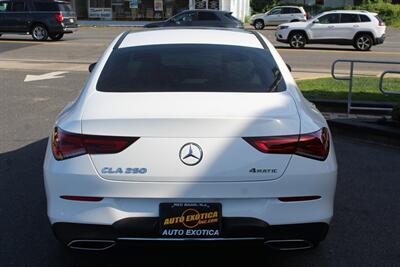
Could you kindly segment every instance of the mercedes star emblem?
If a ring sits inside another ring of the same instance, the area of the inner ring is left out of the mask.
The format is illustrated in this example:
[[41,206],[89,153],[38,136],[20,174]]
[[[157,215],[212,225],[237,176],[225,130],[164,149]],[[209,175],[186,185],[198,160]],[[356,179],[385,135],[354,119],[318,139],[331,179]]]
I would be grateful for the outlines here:
[[188,143],[184,145],[183,145],[179,153],[180,160],[185,164],[189,166],[193,166],[198,164],[202,159],[203,155],[203,152],[200,146],[194,143]]

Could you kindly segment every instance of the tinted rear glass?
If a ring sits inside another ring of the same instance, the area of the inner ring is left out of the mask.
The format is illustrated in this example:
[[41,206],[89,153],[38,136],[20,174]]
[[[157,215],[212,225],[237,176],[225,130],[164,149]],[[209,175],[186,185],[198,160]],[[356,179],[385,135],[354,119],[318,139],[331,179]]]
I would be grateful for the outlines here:
[[360,15],[361,22],[370,22],[371,21],[369,17],[365,15]]
[[341,14],[341,23],[355,23],[360,22],[359,15],[357,14],[349,14],[343,13],[345,14]]
[[375,16],[376,19],[381,23],[385,22],[378,16]]
[[210,21],[214,20],[215,21],[220,20],[217,15],[211,12],[198,12],[198,20],[203,21]]
[[232,13],[225,13],[225,16],[230,19],[241,24],[242,24],[242,21],[241,21],[237,18],[232,15]]
[[283,9],[282,13],[285,14],[292,14],[301,13],[301,11],[299,9],[295,8],[283,8]]
[[234,46],[198,44],[181,44],[177,45],[157,45],[122,48],[114,51],[106,63],[97,83],[97,90],[105,92],[261,92],[284,91],[285,85],[278,67],[269,51],[262,49]]

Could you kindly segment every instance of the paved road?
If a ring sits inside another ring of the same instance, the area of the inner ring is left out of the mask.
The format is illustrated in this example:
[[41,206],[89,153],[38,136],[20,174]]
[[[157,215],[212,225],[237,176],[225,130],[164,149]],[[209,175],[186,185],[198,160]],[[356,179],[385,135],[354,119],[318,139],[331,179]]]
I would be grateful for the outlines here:
[[[0,38],[0,69],[29,69],[85,71],[88,64],[96,61],[113,38],[123,31],[130,28],[89,28],[83,27],[76,34],[66,35],[65,39],[59,42],[33,42],[29,36],[23,36],[5,35]],[[272,27],[261,31],[259,31],[275,44],[278,50],[287,63],[291,65],[296,78],[304,78],[318,76],[329,76],[330,67],[333,61],[337,59],[347,59],[392,60],[400,60],[400,30],[388,29],[388,36],[386,42],[382,45],[374,47],[372,51],[368,52],[362,52],[356,51],[350,46],[340,46],[312,45],[300,50],[296,50],[290,49],[287,44],[276,43],[274,36],[275,31]],[[393,69],[393,66],[378,66],[359,66],[359,68],[368,74],[375,74],[387,68]],[[339,66],[339,70],[343,71],[347,70],[347,66]],[[132,28],[132,30],[138,30],[138,28]]]
[[0,266],[113,266],[121,265],[142,266],[309,266],[399,266],[400,258],[400,204],[399,200],[400,184],[400,149],[371,144],[338,136],[334,138],[339,166],[339,179],[337,191],[335,216],[327,240],[317,249],[308,251],[288,253],[266,251],[258,247],[241,245],[237,247],[204,247],[200,246],[168,247],[163,246],[127,247],[105,253],[86,254],[82,253],[71,253],[60,247],[51,234],[46,215],[46,206],[42,175],[42,165],[47,136],[56,115],[68,101],[73,100],[78,94],[87,76],[86,72],[72,72],[65,74],[65,78],[24,83],[26,74],[43,74],[41,70],[0,70],[0,262]]

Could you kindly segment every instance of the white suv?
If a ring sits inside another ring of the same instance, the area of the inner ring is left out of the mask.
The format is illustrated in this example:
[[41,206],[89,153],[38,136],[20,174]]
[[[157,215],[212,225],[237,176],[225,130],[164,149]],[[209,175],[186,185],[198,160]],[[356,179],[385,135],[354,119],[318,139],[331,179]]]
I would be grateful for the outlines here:
[[274,26],[279,25],[283,23],[294,22],[307,21],[307,14],[303,7],[293,6],[278,6],[263,14],[257,14],[253,15],[250,19],[250,25],[254,26],[254,28],[260,30],[267,26]]
[[366,51],[370,50],[373,45],[377,45],[384,42],[386,28],[385,24],[378,16],[378,14],[365,11],[331,11],[320,14],[313,19],[306,22],[289,23],[280,25],[276,32],[277,41],[290,44],[291,48],[302,48],[308,43],[349,45],[353,45],[357,50]]

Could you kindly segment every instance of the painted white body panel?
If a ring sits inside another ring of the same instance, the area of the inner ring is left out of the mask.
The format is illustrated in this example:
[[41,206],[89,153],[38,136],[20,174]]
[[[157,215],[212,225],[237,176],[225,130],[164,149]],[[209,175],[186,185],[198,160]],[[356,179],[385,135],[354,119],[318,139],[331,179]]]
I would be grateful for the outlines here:
[[177,29],[165,30],[158,32],[156,39],[153,31],[143,31],[133,34],[128,35],[121,44],[119,48],[147,45],[152,45],[156,44],[160,45],[165,44],[208,44],[231,45],[237,45],[258,48],[262,48],[261,44],[254,35],[242,32],[231,32],[222,30],[206,29],[200,31],[193,35],[193,30],[181,28],[183,29]]
[[[218,202],[222,204],[222,212],[224,217],[250,217],[262,220],[272,225],[317,222],[329,223],[332,217],[337,171],[335,155],[332,140],[329,156],[324,162],[295,155],[263,154],[244,141],[241,137],[288,135],[314,132],[328,125],[318,110],[302,96],[285,63],[272,45],[265,37],[260,37],[264,39],[282,74],[287,88],[286,92],[253,94],[231,93],[139,93],[127,94],[103,93],[96,91],[96,81],[118,38],[111,44],[97,64],[79,98],[59,115],[55,125],[69,132],[102,135],[142,137],[121,153],[110,155],[85,155],[57,162],[53,156],[50,143],[47,148],[44,166],[44,175],[50,223],[64,222],[109,225],[126,217],[158,217],[159,202]],[[178,38],[173,42],[185,42],[193,36],[201,36],[204,42],[208,38],[210,43],[218,43],[262,48],[261,44],[254,44],[255,36],[246,32],[192,29],[187,31],[187,36]],[[179,160],[179,150],[186,142],[195,142],[204,149],[204,159],[197,166],[186,166]],[[105,167],[148,167],[148,175],[136,176],[104,174],[101,170]],[[122,46],[154,44],[159,31],[149,31],[147,42],[135,40],[139,33],[129,34]],[[279,201],[277,197],[302,196],[321,195],[319,200],[286,203]],[[62,195],[104,197],[101,202],[90,202],[72,201],[61,199]],[[275,168],[279,171],[273,174],[249,174],[250,167]],[[177,37],[183,30],[159,30],[170,33]],[[225,38],[215,39],[217,35]]]
[[[240,216],[257,218],[265,221],[272,225],[305,223],[310,222],[322,222],[329,223],[333,215],[333,206],[336,183],[337,167],[333,148],[327,161],[321,162],[297,156],[293,157],[284,177],[271,181],[243,182],[153,182],[110,181],[100,177],[93,167],[88,155],[62,162],[55,161],[48,147],[44,166],[45,170],[45,182],[48,205],[48,215],[51,223],[64,222],[95,224],[111,224],[118,220],[129,217],[151,217],[158,216],[158,204],[164,202],[222,202],[223,216],[230,217]],[[70,201],[60,199],[59,195],[79,195],[102,196],[106,199],[98,203],[90,203]],[[278,197],[296,195],[322,195],[321,199],[312,201],[287,203],[279,202]]]

